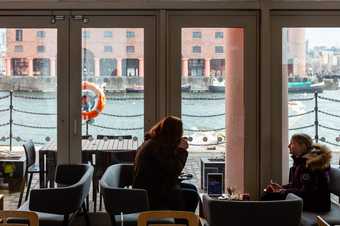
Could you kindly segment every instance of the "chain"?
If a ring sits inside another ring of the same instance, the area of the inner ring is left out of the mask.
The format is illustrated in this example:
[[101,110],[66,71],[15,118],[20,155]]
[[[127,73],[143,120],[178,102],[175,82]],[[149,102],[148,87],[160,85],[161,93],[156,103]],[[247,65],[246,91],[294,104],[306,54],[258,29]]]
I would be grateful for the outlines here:
[[144,114],[140,114],[130,115],[119,115],[107,113],[101,113],[102,115],[114,117],[140,117],[144,116]]
[[224,113],[220,114],[216,114],[210,115],[194,115],[186,114],[182,114],[182,116],[189,117],[214,117],[223,116],[226,114]]
[[314,112],[314,110],[311,110],[303,113],[297,114],[288,115],[289,118],[294,117],[305,115],[309,114]]
[[128,131],[131,130],[143,130],[144,128],[144,127],[128,128],[118,128],[110,127],[99,125],[93,124],[89,124],[89,126],[91,126],[105,129],[116,130]]
[[340,132],[340,129],[338,129],[326,126],[319,124],[319,126],[326,129]]
[[330,113],[325,112],[321,110],[317,111],[324,114],[325,114],[329,116],[337,117],[340,118],[340,115],[338,115]]
[[309,125],[300,127],[290,128],[287,130],[297,130],[309,128],[314,127],[314,124]]
[[27,111],[21,110],[13,108],[13,112],[14,111],[22,113],[30,114],[35,115],[56,115],[56,113],[42,113]]
[[37,126],[27,125],[15,123],[12,124],[14,125],[28,128],[43,129],[55,129],[58,127],[49,127]]
[[215,129],[199,129],[195,130],[189,129],[184,129],[184,131],[195,132],[213,132],[225,130],[225,128],[219,128]]
[[340,103],[340,100],[332,98],[325,97],[321,96],[318,97],[321,99],[326,100],[334,102],[336,102]]

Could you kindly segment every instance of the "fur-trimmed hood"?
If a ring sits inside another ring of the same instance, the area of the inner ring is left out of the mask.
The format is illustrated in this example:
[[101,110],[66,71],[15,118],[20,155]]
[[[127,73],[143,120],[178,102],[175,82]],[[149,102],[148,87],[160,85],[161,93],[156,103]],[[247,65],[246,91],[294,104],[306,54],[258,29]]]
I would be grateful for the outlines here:
[[306,168],[310,168],[312,170],[322,170],[328,168],[330,165],[330,161],[332,156],[331,153],[330,149],[326,146],[321,144],[313,144],[313,149],[309,152],[308,153],[303,155],[302,158],[306,159]]

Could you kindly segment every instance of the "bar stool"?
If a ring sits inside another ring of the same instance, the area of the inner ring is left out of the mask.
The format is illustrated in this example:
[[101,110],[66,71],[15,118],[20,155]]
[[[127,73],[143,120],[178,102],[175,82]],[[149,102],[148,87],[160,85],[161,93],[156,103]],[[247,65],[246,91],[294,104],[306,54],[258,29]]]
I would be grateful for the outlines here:
[[[26,161],[25,180],[26,183],[29,175],[29,180],[27,186],[25,201],[27,201],[33,178],[33,174],[39,174],[40,170],[39,165],[36,164],[36,154],[34,145],[32,141],[31,140],[24,144],[23,145],[25,151]],[[23,186],[21,191],[18,204],[18,209],[21,205],[22,199],[24,192],[24,186]]]

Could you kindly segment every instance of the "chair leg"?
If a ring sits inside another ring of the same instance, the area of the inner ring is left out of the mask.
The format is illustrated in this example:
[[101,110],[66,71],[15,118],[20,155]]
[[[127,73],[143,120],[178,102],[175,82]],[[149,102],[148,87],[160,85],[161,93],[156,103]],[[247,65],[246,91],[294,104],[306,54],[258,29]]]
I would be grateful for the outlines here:
[[90,221],[87,208],[86,207],[85,203],[83,203],[82,208],[84,213],[85,223],[86,221],[86,226],[90,226]]
[[24,182],[23,180],[20,186],[20,194],[17,208],[20,208],[22,201],[23,196],[25,188],[25,185],[27,181],[27,175],[25,174],[24,178]]
[[95,180],[93,180],[93,188],[92,193],[93,191],[93,198],[94,206],[93,209],[94,207],[94,212],[96,212],[97,197],[97,182],[96,184]]
[[99,206],[99,210],[102,211],[102,198],[103,198],[101,193],[99,193],[100,201]]
[[63,226],[68,226],[69,222],[69,214],[66,214],[64,215]]
[[29,180],[27,187],[25,199],[25,201],[27,201],[30,189],[33,177],[33,173],[30,173]]

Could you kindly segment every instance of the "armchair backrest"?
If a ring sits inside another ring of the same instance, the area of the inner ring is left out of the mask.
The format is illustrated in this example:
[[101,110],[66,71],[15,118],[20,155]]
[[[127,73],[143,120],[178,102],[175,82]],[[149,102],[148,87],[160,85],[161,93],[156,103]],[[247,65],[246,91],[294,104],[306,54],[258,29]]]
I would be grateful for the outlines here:
[[222,200],[213,199],[206,195],[203,196],[203,205],[209,226],[231,225],[246,226],[250,225],[273,226],[271,225],[280,226],[299,226],[302,212],[302,199],[292,194],[288,194],[286,200],[264,201],[244,201]]
[[103,195],[105,207],[106,211],[110,214],[119,214],[122,212],[125,214],[137,212],[144,211],[149,209],[149,205],[148,200],[147,191],[143,189],[136,189],[126,188],[132,185],[133,175],[134,167],[133,169],[133,164],[116,164],[107,168],[100,181],[100,190]]
[[29,209],[35,211],[59,214],[67,214],[72,213],[78,210],[84,202],[86,197],[89,193],[91,183],[93,174],[93,166],[86,164],[81,164],[77,165],[60,165],[57,167],[56,180],[62,187],[55,188],[37,189],[32,189],[29,202]]
[[335,167],[331,167],[330,170],[330,182],[329,186],[330,192],[336,195],[336,196],[340,196],[340,168]]

